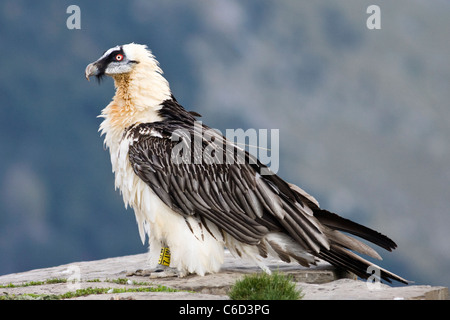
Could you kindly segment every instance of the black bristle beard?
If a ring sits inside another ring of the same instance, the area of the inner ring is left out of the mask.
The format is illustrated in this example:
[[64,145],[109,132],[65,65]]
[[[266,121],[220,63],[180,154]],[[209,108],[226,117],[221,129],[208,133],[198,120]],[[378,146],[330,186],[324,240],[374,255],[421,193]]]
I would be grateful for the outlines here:
[[95,76],[98,84],[99,84],[104,80],[105,76],[105,74],[103,73],[101,73]]

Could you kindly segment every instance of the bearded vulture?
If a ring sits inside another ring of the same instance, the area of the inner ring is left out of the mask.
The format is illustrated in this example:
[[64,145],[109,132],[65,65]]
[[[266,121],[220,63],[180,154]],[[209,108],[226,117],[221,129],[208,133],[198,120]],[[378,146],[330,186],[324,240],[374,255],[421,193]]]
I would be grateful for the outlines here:
[[[390,238],[376,231],[322,209],[314,198],[298,187],[285,181],[250,154],[197,120],[198,113],[186,111],[176,100],[157,61],[147,46],[131,43],[110,48],[96,61],[86,66],[85,77],[96,76],[99,81],[106,75],[113,77],[116,90],[114,98],[102,111],[100,117],[104,118],[99,128],[110,153],[116,188],[120,189],[126,206],[131,206],[134,210],[142,243],[148,237],[150,248],[150,261],[155,268],[161,247],[170,247],[170,263],[180,276],[192,273],[202,275],[219,271],[224,260],[224,248],[228,249],[233,255],[250,259],[264,270],[270,272],[264,261],[270,257],[308,267],[321,259],[365,279],[372,275],[367,270],[375,265],[359,256],[355,251],[381,260],[377,252],[366,244],[349,235],[357,236],[390,251],[397,246]],[[407,284],[405,279],[377,266],[381,278],[389,283],[392,279]]]

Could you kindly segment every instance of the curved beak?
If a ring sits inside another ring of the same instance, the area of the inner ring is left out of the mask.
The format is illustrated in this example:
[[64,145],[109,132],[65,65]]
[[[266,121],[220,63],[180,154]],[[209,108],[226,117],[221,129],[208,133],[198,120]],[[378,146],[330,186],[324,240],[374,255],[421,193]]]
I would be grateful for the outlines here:
[[99,72],[98,67],[97,67],[95,62],[88,65],[85,70],[85,76],[88,81],[89,81],[89,77],[94,76],[96,76]]

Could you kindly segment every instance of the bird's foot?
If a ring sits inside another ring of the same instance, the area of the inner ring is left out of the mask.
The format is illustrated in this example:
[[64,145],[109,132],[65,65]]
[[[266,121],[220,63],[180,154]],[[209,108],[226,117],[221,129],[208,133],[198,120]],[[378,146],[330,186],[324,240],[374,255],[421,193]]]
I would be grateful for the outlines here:
[[157,278],[179,277],[182,276],[178,271],[176,268],[172,268],[167,266],[159,265],[158,266],[148,277],[152,279]]
[[133,272],[129,272],[125,275],[128,276],[137,276],[148,277],[152,279],[159,278],[179,277],[183,276],[183,275],[179,273],[177,269],[162,265],[158,265],[156,268],[152,269],[139,269]]

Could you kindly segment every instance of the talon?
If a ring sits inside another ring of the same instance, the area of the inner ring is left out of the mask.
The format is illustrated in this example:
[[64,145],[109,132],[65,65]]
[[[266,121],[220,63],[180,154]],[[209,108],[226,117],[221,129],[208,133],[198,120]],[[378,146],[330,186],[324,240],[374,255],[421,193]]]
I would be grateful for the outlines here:
[[149,276],[150,279],[159,278],[177,277],[180,276],[179,272],[174,268],[167,267],[163,269],[158,269],[151,273]]

